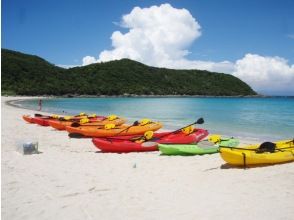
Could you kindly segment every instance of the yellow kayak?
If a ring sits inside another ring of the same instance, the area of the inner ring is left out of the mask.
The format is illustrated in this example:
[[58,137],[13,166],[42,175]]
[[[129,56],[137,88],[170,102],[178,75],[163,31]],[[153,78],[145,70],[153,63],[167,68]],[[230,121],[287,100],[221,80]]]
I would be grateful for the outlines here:
[[[266,142],[260,145],[258,144],[244,147],[236,148],[224,147],[220,147],[220,154],[224,161],[225,161],[229,164],[238,166],[242,166],[246,167],[247,165],[251,165],[274,164],[294,161],[294,140],[284,140],[272,143],[270,142]],[[273,147],[273,149],[262,149],[260,148],[265,145],[268,146]]]

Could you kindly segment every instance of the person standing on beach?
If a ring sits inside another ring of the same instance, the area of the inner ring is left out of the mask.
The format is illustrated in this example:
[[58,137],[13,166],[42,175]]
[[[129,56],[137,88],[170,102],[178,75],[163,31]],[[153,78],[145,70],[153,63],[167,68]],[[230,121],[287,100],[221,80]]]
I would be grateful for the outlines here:
[[39,107],[38,111],[41,111],[42,109],[42,99],[39,99],[38,105]]

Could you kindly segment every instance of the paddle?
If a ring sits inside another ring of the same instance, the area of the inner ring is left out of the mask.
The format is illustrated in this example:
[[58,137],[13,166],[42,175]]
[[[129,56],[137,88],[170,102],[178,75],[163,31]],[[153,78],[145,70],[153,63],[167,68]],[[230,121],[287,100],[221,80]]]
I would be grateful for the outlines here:
[[159,137],[151,139],[152,140],[159,140],[163,138],[164,137],[168,136],[172,134],[174,134],[178,132],[187,127],[197,124],[202,124],[204,123],[204,119],[203,118],[199,118],[196,122],[193,123],[183,127],[172,132],[168,133],[165,134]]
[[67,135],[71,138],[91,138],[93,137],[84,136],[83,134],[75,133],[70,133]]
[[135,121],[131,126],[129,126],[116,134],[113,136],[117,136],[123,132],[126,131],[132,127],[137,126],[140,124],[139,121]]
[[[196,122],[193,123],[176,130],[172,132],[170,132],[161,136],[162,137],[158,137],[150,139],[150,141],[144,143],[152,142],[153,144],[153,141],[160,140],[162,138],[170,135],[176,133],[184,128],[197,124],[202,124],[204,123],[204,119],[203,118],[199,118]],[[106,138],[104,139],[111,140],[128,140],[126,139],[121,138],[117,138],[109,137],[111,138]],[[140,139],[145,136],[139,136],[134,139],[135,140],[136,140]],[[121,131],[121,132],[115,135],[116,136],[122,132],[124,131]],[[130,126],[131,127],[134,125]]]
[[37,114],[34,114],[35,117],[39,117],[48,118],[53,118],[50,116],[39,114],[35,113]]
[[[96,115],[95,116],[86,114],[82,115],[78,114],[80,115],[75,115],[71,117],[75,117],[86,116],[89,118],[93,118],[94,117],[95,119]],[[36,114],[33,115],[36,117],[47,117],[51,118],[53,116],[49,116],[36,113]]]
[[293,140],[291,140],[285,143],[285,144],[292,143],[294,144],[294,137]]
[[66,119],[63,117],[58,118],[59,121],[65,121],[74,122],[72,123],[80,121],[80,119],[74,118]]
[[96,126],[101,127],[105,125],[90,124],[88,124],[84,125],[86,124],[81,124],[78,122],[73,122],[71,125],[71,127],[75,127],[86,126]]
[[[107,121],[105,120],[113,121],[117,119],[119,119],[119,117],[115,115],[109,115],[109,116],[102,118],[104,119],[96,120],[100,122]],[[73,127],[77,127],[82,126],[82,124],[76,123],[71,126]],[[86,125],[89,126],[98,126],[96,125]],[[90,117],[88,116],[88,118],[92,118]]]
[[[58,119],[62,119],[61,120],[65,118],[63,117],[58,117],[58,118],[50,116],[39,114],[35,113],[37,114],[34,114],[35,117],[39,117],[51,119],[50,118]],[[78,117],[78,115],[76,116],[72,116],[74,117]],[[73,119],[72,119],[70,120],[75,120]]]
[[111,121],[118,119],[119,119],[119,117],[115,115],[110,115],[106,117],[101,120],[102,121],[108,120]]
[[107,137],[102,138],[110,142],[112,142],[112,140],[126,140],[128,139],[118,138],[113,138],[113,137],[117,136],[123,132],[129,129],[134,126],[138,126],[140,124],[139,121],[135,121],[134,123],[121,131],[111,137],[107,138]]
[[66,117],[58,117],[58,118],[50,116],[47,116],[39,114],[35,114],[35,117],[40,117],[44,119],[55,119],[61,121],[73,121],[71,122],[79,121],[79,119],[75,119],[73,118],[68,120],[64,118]]

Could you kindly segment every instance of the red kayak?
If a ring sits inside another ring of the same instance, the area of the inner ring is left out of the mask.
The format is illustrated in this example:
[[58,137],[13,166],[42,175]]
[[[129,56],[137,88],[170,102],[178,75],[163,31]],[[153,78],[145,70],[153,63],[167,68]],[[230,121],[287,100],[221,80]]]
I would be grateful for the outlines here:
[[194,132],[188,135],[180,131],[176,133],[168,132],[155,133],[152,139],[148,141],[140,143],[133,141],[137,136],[123,136],[119,137],[99,138],[93,138],[92,141],[97,148],[103,152],[124,153],[133,152],[158,151],[158,144],[160,143],[187,144],[196,143],[207,137],[209,131],[202,129],[194,129]]
[[50,116],[41,115],[37,115],[37,114],[33,117],[29,115],[24,115],[22,116],[25,121],[29,123],[33,123],[38,124],[42,126],[49,126],[49,125],[48,121],[51,120],[58,120]]
[[29,115],[24,115],[22,116],[25,121],[29,123],[34,123],[33,119],[34,118]]
[[36,117],[32,117],[29,115],[23,115],[23,119],[27,122],[29,123],[33,123],[38,124],[42,126],[49,126],[49,125],[48,121],[51,120],[57,120],[52,118],[51,118],[48,116]]
[[34,117],[33,120],[33,122],[39,125],[44,126],[49,126],[49,121],[52,120],[56,120],[58,119],[54,119],[46,117],[47,118],[43,117]]
[[[53,118],[52,116],[38,116],[32,117],[29,115],[23,115],[23,119],[27,122],[30,123],[34,123],[43,126],[50,126],[50,123],[59,123],[64,122],[57,118]],[[103,116],[97,116],[89,118],[88,118],[90,122],[100,121],[101,120],[105,119],[105,117]],[[72,118],[65,122],[69,122],[71,123],[75,121],[79,121],[82,117],[78,116],[73,116]]]

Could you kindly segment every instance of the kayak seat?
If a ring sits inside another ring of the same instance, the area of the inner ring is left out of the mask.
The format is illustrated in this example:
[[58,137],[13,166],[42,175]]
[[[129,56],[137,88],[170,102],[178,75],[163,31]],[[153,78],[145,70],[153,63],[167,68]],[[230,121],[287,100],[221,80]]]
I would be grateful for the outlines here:
[[256,153],[266,153],[264,152],[274,153],[276,149],[276,144],[275,144],[271,142],[265,142],[263,143],[262,143],[256,151]]

